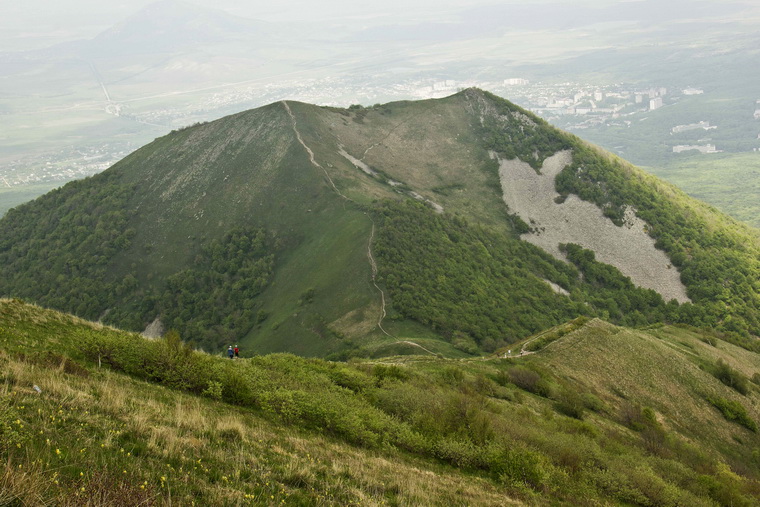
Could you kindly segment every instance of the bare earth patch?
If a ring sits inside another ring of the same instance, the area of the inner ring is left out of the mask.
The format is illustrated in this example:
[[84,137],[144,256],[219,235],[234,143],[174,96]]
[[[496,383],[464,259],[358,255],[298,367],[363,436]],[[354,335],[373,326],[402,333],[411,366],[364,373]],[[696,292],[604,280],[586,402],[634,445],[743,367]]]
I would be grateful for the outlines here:
[[532,231],[520,237],[538,246],[557,258],[565,260],[557,245],[561,243],[574,243],[594,252],[598,261],[615,266],[638,286],[655,290],[667,301],[674,299],[681,303],[690,301],[686,294],[686,289],[680,280],[680,274],[664,252],[655,248],[653,239],[645,231],[645,222],[636,216],[632,208],[627,209],[624,226],[618,228],[596,205],[571,195],[561,204],[556,203],[555,176],[572,161],[572,152],[568,150],[557,153],[546,159],[539,174],[526,163],[518,159],[508,160],[498,159],[500,166],[499,171],[504,201],[510,209],[531,226]]

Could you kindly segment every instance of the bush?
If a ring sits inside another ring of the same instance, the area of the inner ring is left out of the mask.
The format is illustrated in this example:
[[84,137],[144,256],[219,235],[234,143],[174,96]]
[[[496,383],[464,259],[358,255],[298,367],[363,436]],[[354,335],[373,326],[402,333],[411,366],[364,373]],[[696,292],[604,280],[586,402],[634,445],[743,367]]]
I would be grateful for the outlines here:
[[551,386],[546,380],[542,378],[540,374],[533,370],[520,366],[515,366],[507,371],[510,378],[511,382],[522,389],[541,396],[549,397],[551,393]]
[[444,383],[451,385],[460,385],[464,380],[464,373],[461,368],[453,366],[446,366],[441,372],[441,377]]
[[739,424],[754,432],[758,432],[758,425],[749,415],[743,405],[739,402],[718,397],[708,397],[707,400],[721,412],[724,417],[728,420]]
[[373,367],[372,374],[379,382],[390,379],[403,381],[409,378],[408,372],[398,365],[390,365],[378,364]]
[[492,464],[492,469],[498,474],[503,482],[510,484],[525,485],[534,489],[538,489],[545,487],[554,468],[544,454],[538,452],[526,449],[508,449]]
[[583,397],[575,391],[565,388],[559,395],[555,405],[556,410],[561,413],[568,416],[579,420],[583,418],[585,407]]
[[202,395],[209,398],[219,401],[222,399],[222,394],[223,392],[222,385],[220,382],[209,380],[207,389],[202,392]]
[[720,358],[711,372],[716,378],[729,387],[744,395],[747,395],[749,391],[749,381],[747,377],[740,372],[732,368]]

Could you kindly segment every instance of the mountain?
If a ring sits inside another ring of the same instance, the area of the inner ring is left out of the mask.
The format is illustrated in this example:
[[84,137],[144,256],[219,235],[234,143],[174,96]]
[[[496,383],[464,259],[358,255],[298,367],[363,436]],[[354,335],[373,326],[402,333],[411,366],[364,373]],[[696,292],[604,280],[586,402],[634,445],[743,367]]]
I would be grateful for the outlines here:
[[121,58],[143,54],[187,53],[197,47],[243,39],[250,43],[270,41],[277,38],[277,30],[266,22],[242,18],[228,14],[221,10],[208,8],[179,0],[161,0],[150,4],[91,39],[64,43],[42,50],[26,53],[27,57],[51,55],[68,55],[81,58]]
[[757,505],[760,489],[758,355],[720,340],[713,334],[671,325],[637,330],[618,327],[597,319],[577,319],[527,339],[513,350],[534,349],[534,353],[505,359],[495,356],[453,360],[423,355],[341,363],[276,354],[231,360],[194,351],[182,345],[175,333],[156,341],[14,300],[0,300],[0,457],[3,463],[0,502],[5,505],[93,504],[122,506],[126,497],[132,503],[283,504],[570,505]]
[[9,212],[0,222],[0,292],[133,330],[175,328],[183,338],[211,351],[239,341],[245,350],[294,352],[304,355],[385,355],[419,348],[453,357],[493,350],[583,314],[632,327],[667,321],[716,329],[727,339],[754,349],[760,330],[760,240],[758,233],[611,155],[555,128],[507,101],[473,88],[444,99],[339,109],[284,101],[164,135],[97,176],[70,184]]

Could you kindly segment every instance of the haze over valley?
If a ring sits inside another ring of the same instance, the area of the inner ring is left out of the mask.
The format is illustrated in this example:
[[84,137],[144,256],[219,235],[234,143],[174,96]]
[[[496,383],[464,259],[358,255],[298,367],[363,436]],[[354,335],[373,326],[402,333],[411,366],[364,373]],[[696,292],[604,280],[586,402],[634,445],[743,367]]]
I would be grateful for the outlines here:
[[[599,1],[490,5],[448,1],[400,7],[392,2],[377,6],[336,2],[317,11],[312,6],[255,7],[229,2],[188,2],[169,0],[108,6],[87,2],[9,7],[0,44],[0,110],[4,125],[0,141],[0,212],[62,182],[97,173],[145,143],[168,131],[283,99],[338,106],[446,96],[471,85],[494,92],[658,174],[686,184],[687,190],[722,206],[726,192],[738,192],[745,208],[725,210],[755,226],[758,186],[756,159],[734,163],[734,155],[753,153],[760,147],[756,65],[760,9],[752,2],[626,2],[615,5]],[[707,162],[718,157],[732,181],[715,196]],[[707,176],[692,184],[673,167],[691,159]]]

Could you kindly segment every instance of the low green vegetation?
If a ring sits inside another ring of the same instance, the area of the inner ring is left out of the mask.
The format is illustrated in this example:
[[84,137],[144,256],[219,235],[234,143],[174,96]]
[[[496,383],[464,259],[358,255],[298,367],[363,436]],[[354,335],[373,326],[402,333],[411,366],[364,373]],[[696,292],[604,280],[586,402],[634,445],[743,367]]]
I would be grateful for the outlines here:
[[537,338],[531,340],[525,345],[525,349],[528,351],[534,352],[542,349],[551,343],[558,340],[567,334],[578,329],[588,322],[588,317],[582,316],[571,321],[559,326],[557,326],[539,334]]
[[712,374],[725,385],[735,390],[741,394],[745,395],[749,394],[750,387],[748,378],[740,372],[734,369],[723,360],[719,360],[712,369]]
[[[683,401],[653,392],[648,402],[635,396],[622,400],[608,388],[601,389],[575,365],[572,379],[549,365],[539,352],[525,359],[461,361],[419,357],[401,361],[336,363],[281,354],[234,360],[192,351],[174,332],[161,340],[150,340],[14,301],[0,301],[0,422],[5,502],[117,503],[115,492],[152,502],[256,503],[307,503],[344,504],[354,502],[452,502],[451,493],[430,483],[457,485],[457,494],[469,504],[501,503],[507,498],[529,503],[629,503],[645,505],[753,505],[760,490],[760,445],[755,432],[705,412],[705,422],[694,427],[690,408],[701,396],[679,375],[671,380],[688,395]],[[592,321],[563,336],[555,344],[580,348],[586,355],[597,346],[595,332],[619,329]],[[661,338],[638,334],[656,358]],[[707,424],[715,436],[699,439],[690,430]],[[685,413],[663,411],[661,403],[682,402]],[[679,340],[702,344],[700,335],[679,335]],[[716,382],[720,396],[730,400],[732,390]],[[616,361],[629,362],[625,347],[617,349]],[[742,443],[720,435],[734,431]],[[391,462],[397,479],[388,479],[389,468]],[[754,355],[745,351],[742,361],[753,361]],[[694,375],[712,376],[693,366]],[[625,379],[607,378],[608,386]],[[690,360],[681,355],[677,367]],[[607,343],[619,341],[608,334]],[[409,473],[412,467],[425,473]]]
[[727,153],[704,155],[681,155],[662,165],[646,167],[647,170],[658,177],[676,185],[691,196],[712,205],[731,216],[760,230],[760,154],[753,152],[740,154],[734,153]]

